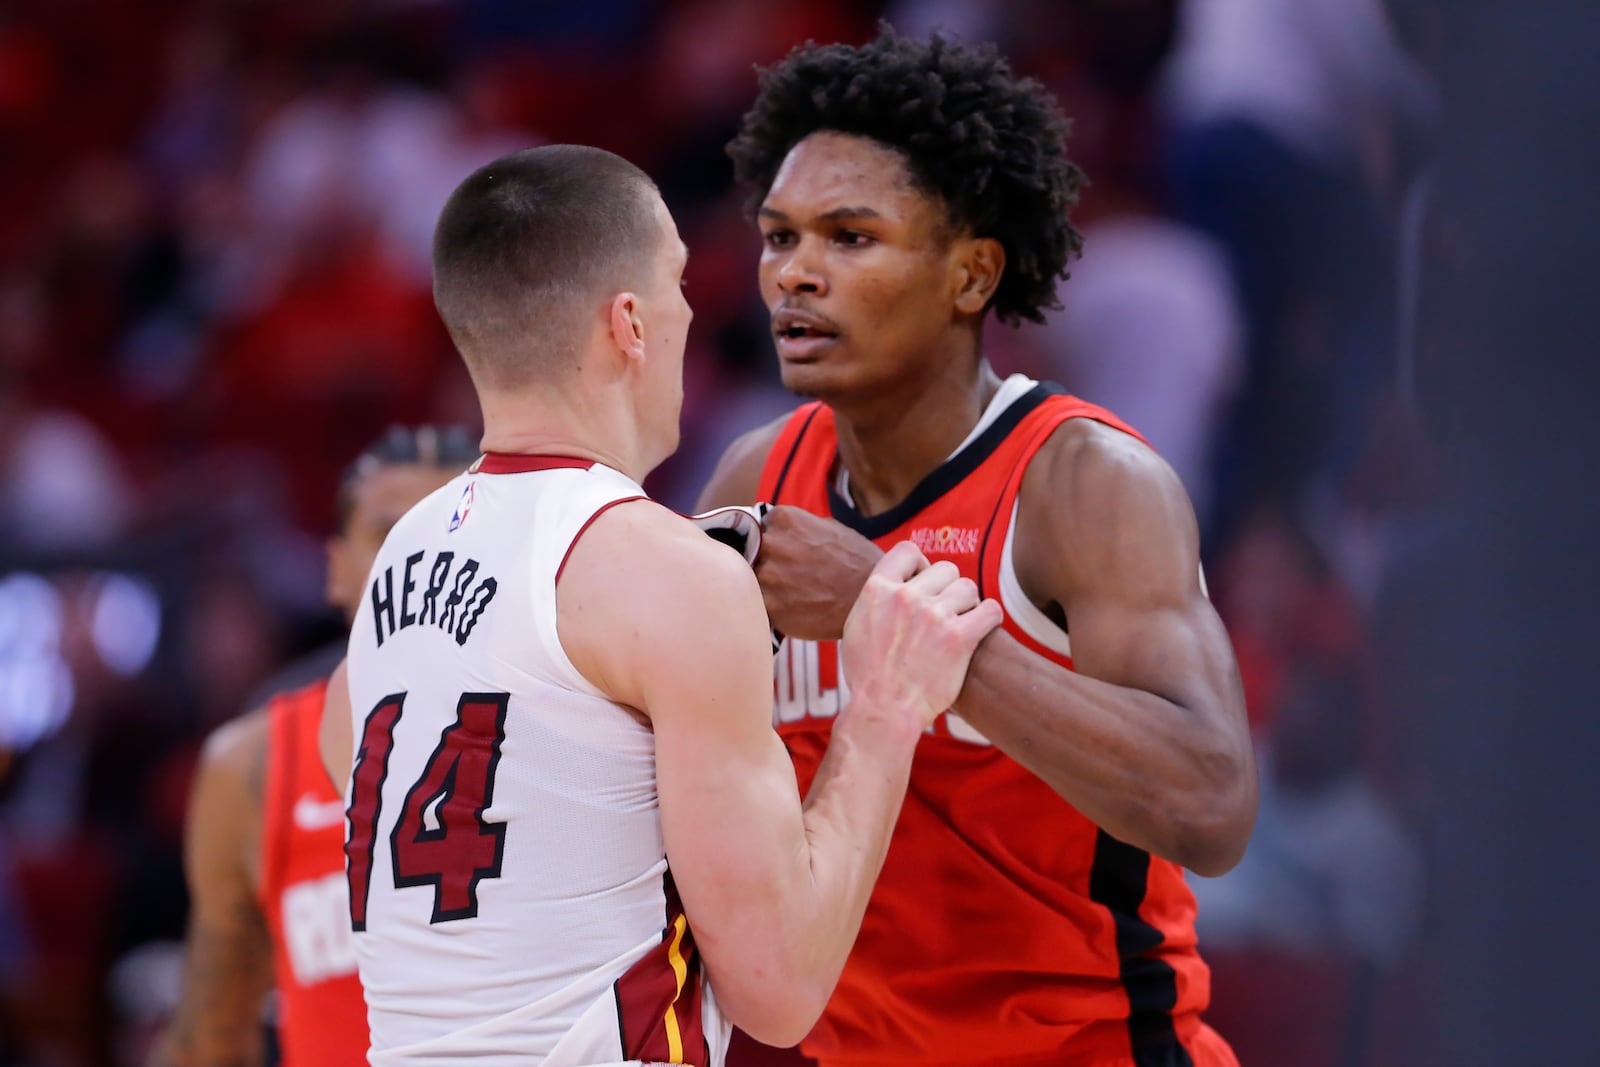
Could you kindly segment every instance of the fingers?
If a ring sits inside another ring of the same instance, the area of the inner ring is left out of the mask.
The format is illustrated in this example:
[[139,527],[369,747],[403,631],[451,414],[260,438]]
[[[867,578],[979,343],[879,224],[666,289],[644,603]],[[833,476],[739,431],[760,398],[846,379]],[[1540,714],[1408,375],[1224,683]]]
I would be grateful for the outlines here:
[[997,600],[979,598],[977,585],[948,560],[930,564],[910,543],[902,543],[891,550],[874,570],[872,578],[856,602],[845,625],[841,653],[854,689],[859,678],[861,693],[873,693],[876,700],[908,709],[924,727],[952,704],[960,691],[977,645],[1002,622],[1003,612]]
[[961,578],[959,570],[953,562],[942,560],[935,563],[927,564],[924,569],[915,574],[906,584],[910,587],[908,591],[915,596],[933,599]]
[[880,559],[871,572],[873,577],[882,578],[895,583],[905,583],[928,567],[928,561],[921,551],[911,542],[905,541],[895,545]]
[[952,612],[966,611],[978,602],[976,586],[970,579],[962,578],[958,566],[946,559],[931,564],[912,542],[899,542],[889,550],[873,569],[872,576],[893,584],[904,586],[903,594],[914,599],[926,599],[945,606]]
[[[980,600],[976,583],[965,577],[957,577],[946,585],[933,599],[942,608],[955,615],[969,611],[978,604]],[[940,566],[936,563],[925,575]],[[954,564],[947,564],[954,569]]]
[[993,599],[984,599],[969,610],[964,611],[956,616],[955,623],[966,645],[974,649],[980,641],[1003,622],[1004,612],[999,602]]

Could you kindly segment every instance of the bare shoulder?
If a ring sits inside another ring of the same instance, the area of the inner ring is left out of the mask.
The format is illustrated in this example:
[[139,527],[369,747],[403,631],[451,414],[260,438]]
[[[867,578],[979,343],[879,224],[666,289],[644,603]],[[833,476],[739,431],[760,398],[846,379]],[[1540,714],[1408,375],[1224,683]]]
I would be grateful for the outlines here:
[[597,580],[625,595],[656,592],[679,593],[699,588],[711,592],[744,585],[756,589],[754,574],[739,553],[711,538],[684,517],[649,499],[638,499],[611,507],[598,515],[573,546],[562,581],[574,578],[584,582]]
[[1136,504],[1141,498],[1175,493],[1187,500],[1185,491],[1172,468],[1148,444],[1129,434],[1090,418],[1073,418],[1063,423],[1048,439],[1030,465],[1024,481],[1024,494],[1037,500],[1054,498],[1062,504],[1097,506],[1128,500]]
[[[1198,532],[1192,506],[1177,474],[1151,447],[1133,436],[1093,419],[1081,418],[1066,421],[1048,439],[1025,473],[1019,507],[1017,541],[1018,570],[1026,585],[1040,585],[1055,589],[1107,581],[1153,581],[1163,586],[1185,573],[1198,574]],[[1026,581],[1024,569],[1037,581]]]
[[753,504],[767,456],[793,414],[789,412],[736,438],[726,449],[697,501],[697,510],[703,511],[718,507]]
[[241,790],[253,800],[259,802],[264,793],[267,753],[270,737],[270,713],[265,706],[244,713],[216,728],[206,739],[200,757],[199,771],[202,781],[225,782],[234,789]]
[[646,708],[645,693],[651,679],[687,670],[714,671],[732,644],[740,654],[769,648],[760,591],[752,570],[737,551],[710,538],[685,518],[652,501],[638,500],[612,507],[600,514],[572,547],[557,587],[558,631],[567,655],[582,674],[612,698],[637,708]]

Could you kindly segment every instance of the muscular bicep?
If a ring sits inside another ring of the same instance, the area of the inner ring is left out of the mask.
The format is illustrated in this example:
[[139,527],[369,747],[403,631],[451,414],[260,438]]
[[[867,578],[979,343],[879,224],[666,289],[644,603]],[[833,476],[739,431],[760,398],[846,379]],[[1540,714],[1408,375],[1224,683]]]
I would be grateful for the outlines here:
[[1005,638],[975,664],[958,707],[1005,751],[1042,778],[1081,812],[1121,841],[1206,874],[1220,874],[1239,861],[1253,823],[1257,793],[1248,724],[1231,645],[1201,586],[1195,523],[1186,495],[1171,469],[1135,438],[1089,420],[1073,420],[1058,429],[1030,464],[1024,480],[1012,552],[1017,580],[1036,606],[1062,615],[1076,673],[1068,672]]
[[1114,594],[1100,595],[1092,589],[1080,594],[1071,607],[1073,627],[1071,638],[1075,669],[1088,677],[1147,692],[1189,709],[1212,705],[1243,728],[1243,702],[1231,648],[1220,620],[1204,595],[1184,596],[1180,601],[1159,607],[1133,606]]
[[767,455],[789,417],[785,416],[741,435],[725,451],[697,500],[696,511],[701,512],[719,507],[755,504],[761,476]]
[[1243,726],[1242,695],[1229,639],[1205,592],[1200,573],[1197,524],[1186,493],[1172,470],[1142,443],[1109,427],[1081,421],[1060,441],[1054,440],[1027,475],[1017,546],[1019,576],[1045,600],[1059,604],[1067,622],[1074,665],[1085,676],[1150,693],[1186,707],[1213,706]]
[[257,899],[261,797],[267,735],[267,717],[258,711],[220,730],[206,745],[192,796],[185,839],[185,871],[191,897],[183,990],[172,1037],[176,1059],[183,1064],[254,1064],[261,1060],[259,1021],[262,999],[271,984],[271,942]]

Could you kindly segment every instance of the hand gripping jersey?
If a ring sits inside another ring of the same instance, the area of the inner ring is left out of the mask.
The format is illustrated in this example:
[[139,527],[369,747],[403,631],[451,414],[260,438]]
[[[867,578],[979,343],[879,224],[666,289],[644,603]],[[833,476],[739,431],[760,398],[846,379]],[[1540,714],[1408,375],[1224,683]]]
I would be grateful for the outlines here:
[[390,533],[369,577],[369,590],[353,626],[348,657],[356,758],[347,792],[350,916],[369,1012],[373,1066],[464,1063],[508,1067],[641,1063],[722,1064],[728,1033],[702,976],[691,932],[673,888],[661,834],[652,729],[590,685],[570,662],[557,636],[556,582],[574,541],[605,508],[645,495],[628,477],[586,459],[490,454],[407,513]]
[[[916,750],[906,799],[856,944],[825,1015],[801,1047],[826,1067],[874,1064],[1117,1065],[1233,1064],[1231,1052],[1197,1017],[1209,999],[1209,975],[1195,948],[1194,903],[1180,868],[1109,837],[955,714],[938,718]],[[1005,608],[1005,629],[1032,651],[1071,667],[1069,637],[1024,597],[1010,563],[1018,497],[1026,466],[1052,432],[1069,418],[1092,418],[1133,435],[1120,419],[1020,374],[1006,381],[968,440],[898,506],[880,515],[861,516],[842,491],[833,412],[816,402],[798,408],[778,438],[765,465],[757,498],[834,517],[885,547],[910,539],[932,560],[948,559]],[[824,754],[834,716],[849,697],[836,644],[785,639],[776,659],[775,720],[806,789]]]
[[262,827],[260,904],[273,941],[275,984],[278,995],[278,1036],[283,1067],[355,1067],[365,1064],[368,1044],[365,1008],[351,940],[344,863],[344,806],[320,763],[318,733],[327,682],[323,680],[272,699],[268,705],[268,735]]

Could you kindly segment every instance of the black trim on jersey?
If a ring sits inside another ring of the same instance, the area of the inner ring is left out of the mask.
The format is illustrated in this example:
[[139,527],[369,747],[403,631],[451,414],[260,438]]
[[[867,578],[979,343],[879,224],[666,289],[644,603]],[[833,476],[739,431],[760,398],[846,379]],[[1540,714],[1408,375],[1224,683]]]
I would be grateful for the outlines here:
[[[618,1031],[620,1050],[620,1060],[627,1061],[635,1058],[629,1038],[629,1029],[625,1023],[621,982],[639,962],[635,961],[626,972],[612,982],[613,998],[617,1008]],[[669,888],[670,868],[664,872],[661,885],[663,893],[662,932],[662,945],[670,939],[672,924],[672,894]],[[804,427],[801,433],[802,438],[804,434]]]
[[1135,1067],[1193,1067],[1192,1058],[1177,1038],[1171,1012],[1177,1001],[1176,973],[1166,961],[1146,955],[1163,943],[1163,933],[1140,918],[1139,911],[1147,892],[1151,855],[1098,829],[1090,876],[1089,897],[1109,910],[1114,921],[1119,963],[1119,979],[1129,999],[1128,1032]]
[[628,1036],[624,1017],[621,990],[618,988],[620,977],[612,982],[613,1001],[616,1008],[617,1020],[617,1033],[619,1040],[619,1059],[624,1062],[629,1059],[628,1047]]
[[1065,389],[1052,383],[1041,382],[1013,402],[973,441],[930,473],[898,504],[884,512],[865,517],[829,483],[827,489],[830,511],[833,518],[868,538],[874,540],[898,528],[969,476],[998,448],[1022,420],[1050,396],[1065,394]]
[[[992,513],[987,523],[979,546],[977,574],[975,580],[980,599],[988,598],[989,593],[985,591],[985,575],[987,571],[988,546],[996,523],[1007,498],[1007,494],[1003,490],[997,499]],[[1000,596],[997,589],[995,595]]]
[[775,504],[779,502],[782,489],[786,481],[792,464],[815,418],[822,409],[822,404],[817,404],[806,418],[795,438],[788,455],[785,459],[773,489],[769,503]]

